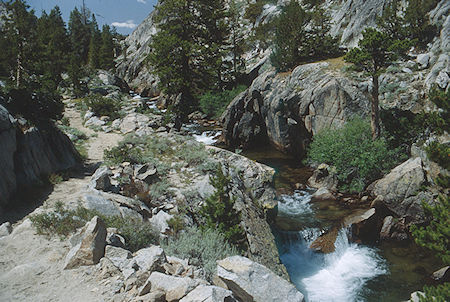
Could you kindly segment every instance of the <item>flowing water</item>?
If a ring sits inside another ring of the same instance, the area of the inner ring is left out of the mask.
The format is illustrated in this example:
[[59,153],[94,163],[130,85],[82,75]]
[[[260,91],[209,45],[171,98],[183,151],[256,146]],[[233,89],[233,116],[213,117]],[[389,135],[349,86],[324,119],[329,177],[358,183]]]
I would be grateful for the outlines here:
[[[380,301],[387,302],[408,300],[411,292],[421,289],[428,279],[429,274],[439,268],[431,257],[413,244],[384,243],[376,247],[353,243],[349,239],[350,235],[348,230],[340,227],[344,218],[359,210],[345,207],[334,201],[311,202],[311,189],[297,190],[298,184],[304,184],[311,174],[310,170],[302,166],[300,159],[294,159],[277,151],[265,149],[243,153],[245,156],[273,167],[276,171],[275,184],[278,194],[278,215],[274,228],[281,259],[287,269],[292,282],[305,296],[307,302],[325,302]],[[309,248],[312,242],[322,234],[335,226],[339,229],[335,245],[335,251],[329,254],[318,253]]]

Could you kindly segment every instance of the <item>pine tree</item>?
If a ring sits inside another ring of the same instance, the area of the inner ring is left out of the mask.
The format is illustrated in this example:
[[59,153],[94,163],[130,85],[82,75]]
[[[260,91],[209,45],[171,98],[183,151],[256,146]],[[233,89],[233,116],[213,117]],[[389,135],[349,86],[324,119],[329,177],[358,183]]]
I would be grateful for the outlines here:
[[6,3],[6,8],[9,13],[5,17],[2,32],[4,42],[9,56],[3,59],[3,64],[7,70],[12,71],[10,74],[9,80],[14,80],[16,88],[25,86],[28,79],[23,78],[33,74],[33,59],[35,55],[34,50],[36,46],[36,26],[37,20],[33,10],[28,11],[29,7],[23,0],[17,0]]
[[371,75],[372,79],[372,85],[371,119],[372,135],[373,139],[377,139],[380,135],[379,99],[379,77],[386,67],[390,65],[399,55],[404,55],[410,46],[410,41],[404,40],[400,41],[391,39],[386,33],[383,33],[373,28],[368,28],[363,31],[363,39],[360,40],[358,46],[350,50],[345,57],[345,60],[354,64]]
[[200,210],[200,214],[205,218],[206,222],[204,228],[207,229],[209,228],[217,230],[224,235],[224,237],[232,243],[242,243],[245,234],[239,224],[240,220],[239,215],[235,209],[233,208],[235,200],[230,197],[230,190],[229,186],[230,178],[225,176],[220,166],[217,170],[216,175],[210,178],[211,185],[215,188],[215,192],[205,200],[205,203]]
[[159,32],[153,36],[151,45],[152,51],[149,57],[149,61],[160,81],[160,86],[163,92],[169,95],[180,95],[179,100],[175,106],[174,110],[181,119],[185,119],[190,112],[197,105],[194,96],[199,89],[200,84],[198,78],[200,77],[197,57],[199,50],[199,34],[197,24],[199,20],[195,10],[195,1],[191,0],[165,0],[156,7],[157,13],[154,20],[158,24]]
[[69,24],[69,32],[71,44],[71,47],[75,53],[81,60],[82,64],[88,63],[88,59],[89,47],[91,35],[91,29],[89,23],[89,19],[76,8],[70,13]]
[[102,42],[102,37],[98,27],[94,13],[92,16],[91,27],[91,36],[89,46],[89,55],[88,53],[89,66],[94,69],[96,69],[100,68],[100,50]]
[[102,29],[101,38],[100,54],[99,58],[100,64],[100,68],[109,70],[110,69],[114,67],[114,45],[113,38],[110,27],[107,25],[103,25]]
[[42,75],[41,85],[44,90],[50,92],[55,91],[62,79],[61,74],[66,70],[69,58],[68,55],[71,50],[67,32],[61,14],[59,7],[55,6],[48,16],[44,11],[38,21],[37,27],[38,51],[39,51],[37,72]]
[[310,20],[309,14],[301,7],[299,3],[295,1],[291,1],[288,5],[285,6],[276,21],[275,40],[274,39],[275,48],[271,58],[272,64],[280,71],[285,71],[299,64],[303,59],[306,52],[309,56],[309,51],[304,49],[305,44],[306,46],[307,33],[305,28]]
[[247,42],[245,38],[244,31],[244,21],[241,16],[238,5],[235,0],[230,1],[229,14],[229,23],[230,33],[229,38],[230,50],[232,57],[232,63],[231,67],[232,73],[232,79],[235,83],[239,81],[245,69],[245,61],[242,56],[247,49]]

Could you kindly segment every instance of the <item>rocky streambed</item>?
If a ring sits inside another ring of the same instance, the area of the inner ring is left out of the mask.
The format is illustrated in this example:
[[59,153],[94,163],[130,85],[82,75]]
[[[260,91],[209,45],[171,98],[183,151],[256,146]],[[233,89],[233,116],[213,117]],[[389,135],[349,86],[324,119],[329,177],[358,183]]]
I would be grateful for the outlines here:
[[[314,198],[315,189],[306,187],[307,180],[312,174],[311,170],[301,165],[301,160],[292,158],[273,149],[266,148],[243,153],[250,158],[275,168],[275,185],[278,195],[278,214],[273,226],[281,258],[288,271],[291,280],[305,296],[306,301],[403,301],[409,299],[411,292],[421,289],[423,285],[430,282],[430,277],[437,265],[433,257],[409,242],[389,241],[373,241],[365,244],[354,234],[364,228],[358,224],[372,215],[369,202],[352,205],[348,203],[349,197],[340,198],[340,201]],[[324,234],[329,235],[330,242],[322,242],[320,246],[332,245],[333,249],[325,253],[315,251],[310,247]],[[371,237],[377,237],[376,233]]]

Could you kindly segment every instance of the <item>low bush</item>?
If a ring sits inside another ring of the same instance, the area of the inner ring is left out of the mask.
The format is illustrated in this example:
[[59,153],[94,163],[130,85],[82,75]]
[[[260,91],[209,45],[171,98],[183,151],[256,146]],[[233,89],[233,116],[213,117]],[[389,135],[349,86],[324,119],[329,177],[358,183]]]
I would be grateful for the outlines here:
[[445,169],[450,170],[450,144],[441,144],[437,141],[433,141],[425,148],[427,155],[429,159],[435,162]]
[[244,85],[240,85],[235,88],[231,90],[227,90],[219,92],[208,92],[200,97],[199,104],[201,111],[211,117],[218,118],[223,112],[231,101],[240,93],[244,91],[247,87]]
[[217,229],[224,237],[224,238],[234,244],[238,245],[242,244],[245,237],[244,232],[240,225],[240,214],[233,208],[235,200],[234,198],[230,197],[230,188],[229,186],[230,178],[225,176],[220,167],[217,168],[215,176],[210,177],[210,183],[215,188],[215,192],[211,196],[206,199],[204,205],[200,208],[200,213],[205,220],[204,229]]
[[216,261],[227,257],[239,254],[237,249],[232,246],[227,242],[222,234],[218,230],[210,229],[201,230],[195,227],[191,227],[180,233],[178,236],[170,238],[166,243],[162,243],[162,247],[167,255],[173,255],[182,258],[189,258],[190,264],[203,267],[205,271],[205,277],[211,281],[216,269]]
[[336,167],[337,176],[343,191],[360,192],[371,182],[380,177],[402,159],[404,159],[397,149],[389,149],[387,142],[383,139],[372,140],[370,124],[366,121],[359,118],[355,118],[347,123],[344,127],[337,129],[324,129],[315,136],[308,150],[307,162],[315,164],[326,163]]
[[148,222],[144,222],[138,219],[124,218],[117,216],[106,216],[96,211],[90,210],[79,206],[74,210],[66,209],[61,202],[56,204],[54,212],[43,213],[34,215],[30,218],[38,233],[48,235],[57,235],[61,238],[66,237],[75,232],[82,227],[95,216],[99,216],[105,223],[107,227],[116,228],[119,234],[124,237],[126,243],[125,245],[127,249],[133,252],[146,247],[152,244],[158,244],[159,238],[158,231],[153,228]]
[[95,95],[90,95],[84,98],[84,102],[86,106],[90,108],[95,115],[99,117],[102,116],[108,116],[112,121],[122,116],[121,112],[120,114],[121,106],[120,102],[112,98],[105,97],[99,94],[93,94]]

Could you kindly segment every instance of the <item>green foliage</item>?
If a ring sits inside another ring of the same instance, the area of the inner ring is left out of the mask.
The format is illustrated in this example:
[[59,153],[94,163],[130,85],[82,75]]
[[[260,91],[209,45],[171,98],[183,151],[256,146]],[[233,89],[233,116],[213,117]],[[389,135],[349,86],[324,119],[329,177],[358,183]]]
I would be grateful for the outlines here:
[[99,51],[99,64],[100,68],[108,70],[114,67],[115,66],[114,59],[114,47],[115,47],[112,34],[111,29],[108,25],[103,25],[101,36],[101,45]]
[[13,88],[7,93],[5,106],[12,114],[21,115],[26,119],[35,123],[46,122],[51,119],[56,120],[61,119],[64,108],[60,95],[55,93],[45,92],[39,92],[33,93],[25,88],[21,88],[17,89]]
[[227,242],[223,235],[218,230],[210,229],[206,229],[202,231],[194,227],[190,227],[183,231],[176,237],[169,238],[167,243],[162,242],[162,247],[167,255],[173,255],[182,258],[188,258],[190,263],[190,264],[203,267],[205,271],[206,278],[211,281],[216,269],[216,261],[238,254],[237,250]]
[[64,238],[75,232],[82,227],[95,216],[99,216],[105,223],[107,227],[116,228],[119,234],[125,238],[125,247],[129,250],[133,252],[146,247],[152,244],[157,244],[159,239],[158,231],[153,228],[150,223],[139,220],[128,218],[124,218],[117,216],[106,216],[93,210],[90,210],[79,206],[74,210],[66,209],[62,203],[58,202],[55,206],[54,212],[43,213],[32,215],[30,218],[38,233],[49,235],[57,235]]
[[433,207],[426,203],[422,204],[426,215],[430,220],[429,225],[420,227],[415,225],[411,226],[411,232],[416,243],[421,246],[431,250],[437,253],[436,256],[441,259],[446,266],[450,264],[450,197],[441,195]]
[[91,110],[96,116],[108,116],[111,120],[115,120],[121,116],[120,109],[121,111],[121,103],[116,100],[112,98],[104,97],[98,94],[93,94],[95,95],[90,95],[84,98],[84,102]]
[[235,97],[246,89],[246,86],[241,85],[231,90],[227,90],[219,92],[210,91],[205,94],[201,96],[199,101],[200,109],[209,116],[216,118],[220,117],[220,116],[228,105]]
[[246,8],[244,15],[244,18],[248,19],[252,24],[256,24],[257,19],[262,14],[264,6],[267,4],[276,4],[276,0],[257,0],[257,1],[253,3],[249,3]]
[[[340,55],[338,42],[339,38],[332,38],[328,33],[330,28],[329,19],[324,10],[319,8],[306,12],[297,1],[291,1],[288,5],[284,6],[280,15],[275,22],[276,24],[274,44],[275,49],[271,57],[272,64],[280,71],[286,71],[304,62]],[[311,21],[311,28],[307,30],[307,26]]]
[[412,40],[414,45],[425,50],[427,44],[432,41],[432,40],[437,33],[437,26],[429,24],[429,18],[428,13],[436,6],[439,1],[437,0],[408,0],[406,8],[402,7],[401,1],[395,0],[387,4],[384,8],[382,16],[377,18],[377,24],[381,30],[394,40],[403,40],[408,39]]
[[236,210],[233,207],[235,200],[231,195],[229,185],[230,179],[224,175],[221,168],[219,166],[215,176],[210,177],[210,182],[216,191],[211,196],[206,199],[204,204],[200,210],[200,213],[206,221],[205,225],[202,227],[205,229],[213,229],[217,230],[224,235],[224,238],[235,244],[242,244],[243,239],[245,238],[243,230],[240,225],[240,216]]
[[424,289],[424,294],[426,295],[419,295],[419,301],[422,302],[445,302],[449,301],[450,297],[450,282],[444,282],[446,283],[435,286],[425,286]]
[[315,136],[308,150],[308,161],[317,164],[326,163],[332,166],[336,167],[337,176],[343,189],[353,192],[360,192],[371,182],[380,177],[388,170],[394,166],[399,160],[398,150],[390,150],[385,140],[383,139],[372,140],[369,123],[359,118],[355,118],[339,129],[324,129]]
[[441,144],[436,141],[432,141],[425,149],[429,159],[437,163],[444,168],[448,170],[450,170],[450,144]]
[[175,215],[174,217],[167,221],[168,225],[172,230],[173,234],[177,234],[185,228],[185,224],[183,219],[182,216],[178,215]]

